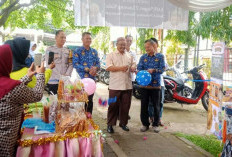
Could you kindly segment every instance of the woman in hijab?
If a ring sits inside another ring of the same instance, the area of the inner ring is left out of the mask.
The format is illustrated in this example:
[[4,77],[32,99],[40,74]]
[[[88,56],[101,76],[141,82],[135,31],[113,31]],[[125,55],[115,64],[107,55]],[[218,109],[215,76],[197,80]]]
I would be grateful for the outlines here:
[[25,62],[28,68],[29,67],[31,66],[31,65],[34,61],[35,49],[37,48],[37,44],[33,42],[31,42],[30,45],[29,54],[25,61]]
[[35,42],[31,42],[30,45],[29,55],[31,55],[34,59],[34,56],[36,52],[35,51],[37,47],[37,44]]
[[[29,53],[30,45],[30,41],[25,39],[26,38],[19,37],[18,38],[14,38],[16,39],[6,41],[5,44],[6,44],[10,45],[13,55],[13,69],[11,74],[10,75],[11,78],[15,80],[19,80],[24,76],[27,74],[28,68],[25,61]],[[52,70],[55,66],[55,64],[53,63],[48,66],[50,67],[46,69],[45,74],[45,83],[46,85],[51,76],[52,72]],[[28,87],[34,88],[36,84],[36,77],[34,76],[33,75],[32,80],[28,85]]]
[[[40,67],[37,66],[34,72],[33,67],[34,63],[28,70],[27,75],[23,77],[20,81],[14,80],[10,78],[10,74],[12,69],[12,61],[15,62],[12,57],[12,53],[11,49],[9,45],[0,46],[0,156],[11,157],[15,156],[16,144],[18,138],[20,126],[21,119],[23,111],[23,104],[27,103],[31,103],[35,102],[40,101],[43,95],[44,83],[44,66],[42,63]],[[27,84],[35,74],[36,73],[37,82],[35,88],[27,88]]]

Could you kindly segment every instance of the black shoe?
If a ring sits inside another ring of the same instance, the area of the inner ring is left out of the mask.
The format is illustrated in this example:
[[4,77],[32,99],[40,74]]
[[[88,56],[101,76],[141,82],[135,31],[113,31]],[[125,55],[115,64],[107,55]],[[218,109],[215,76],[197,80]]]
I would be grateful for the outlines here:
[[129,131],[129,128],[125,125],[118,125],[125,131]]
[[114,133],[113,127],[111,126],[107,126],[107,132],[110,133]]

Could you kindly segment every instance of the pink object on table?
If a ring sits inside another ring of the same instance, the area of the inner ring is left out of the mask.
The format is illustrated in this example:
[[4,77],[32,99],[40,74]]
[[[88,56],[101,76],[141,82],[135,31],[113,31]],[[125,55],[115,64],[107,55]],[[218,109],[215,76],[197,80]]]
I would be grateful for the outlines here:
[[23,134],[32,135],[34,134],[34,129],[26,128],[25,127],[24,132]]

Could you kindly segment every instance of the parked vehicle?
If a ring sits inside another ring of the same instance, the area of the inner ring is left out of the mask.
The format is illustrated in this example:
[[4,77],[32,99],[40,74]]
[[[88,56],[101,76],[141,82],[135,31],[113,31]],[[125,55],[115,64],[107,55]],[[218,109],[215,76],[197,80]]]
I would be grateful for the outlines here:
[[138,99],[141,99],[142,96],[141,95],[140,88],[136,81],[134,82],[133,83],[133,96]]
[[109,85],[109,81],[110,77],[109,79],[110,75],[109,71],[105,71],[103,74],[103,82],[107,85]]
[[[172,76],[173,77],[178,79],[182,81],[184,84],[185,85],[183,89],[183,95],[186,97],[191,98],[193,92],[192,87],[188,84],[187,83],[188,78],[186,74],[187,73],[181,73],[181,66],[180,66],[182,62],[181,60],[179,61],[173,66],[166,69],[166,72],[171,71],[174,73],[174,76]],[[166,75],[162,75],[165,77],[170,77],[170,76]],[[168,100],[165,100],[165,102],[168,102]]]
[[103,82],[104,84],[109,85],[109,72],[105,70],[106,68],[106,55],[103,55],[100,60],[101,64],[101,67],[99,71],[98,72],[97,77],[97,81]]
[[164,81],[166,90],[165,91],[165,101],[168,102],[177,102],[183,104],[197,104],[200,100],[201,99],[202,100],[202,104],[206,111],[207,109],[208,111],[209,96],[209,92],[206,74],[202,71],[200,70],[203,68],[204,64],[199,66],[198,66],[188,71],[185,71],[184,73],[193,75],[194,89],[187,87],[186,86],[183,80],[179,78],[176,78],[168,76],[164,76]]
[[109,85],[109,72],[104,69],[106,68],[102,67],[101,68],[98,72],[97,79],[98,80],[101,82],[102,82],[107,85]]
[[103,82],[103,78],[105,70],[106,69],[101,68],[100,69],[97,74],[96,79],[97,82]]

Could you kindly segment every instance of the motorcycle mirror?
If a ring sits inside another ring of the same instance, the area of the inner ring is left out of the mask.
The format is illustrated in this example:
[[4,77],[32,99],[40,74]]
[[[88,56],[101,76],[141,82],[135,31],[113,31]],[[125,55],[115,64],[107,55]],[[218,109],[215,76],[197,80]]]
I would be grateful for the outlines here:
[[202,68],[206,65],[204,64],[203,64],[198,67]]
[[176,63],[176,68],[179,68],[181,63],[181,60]]

